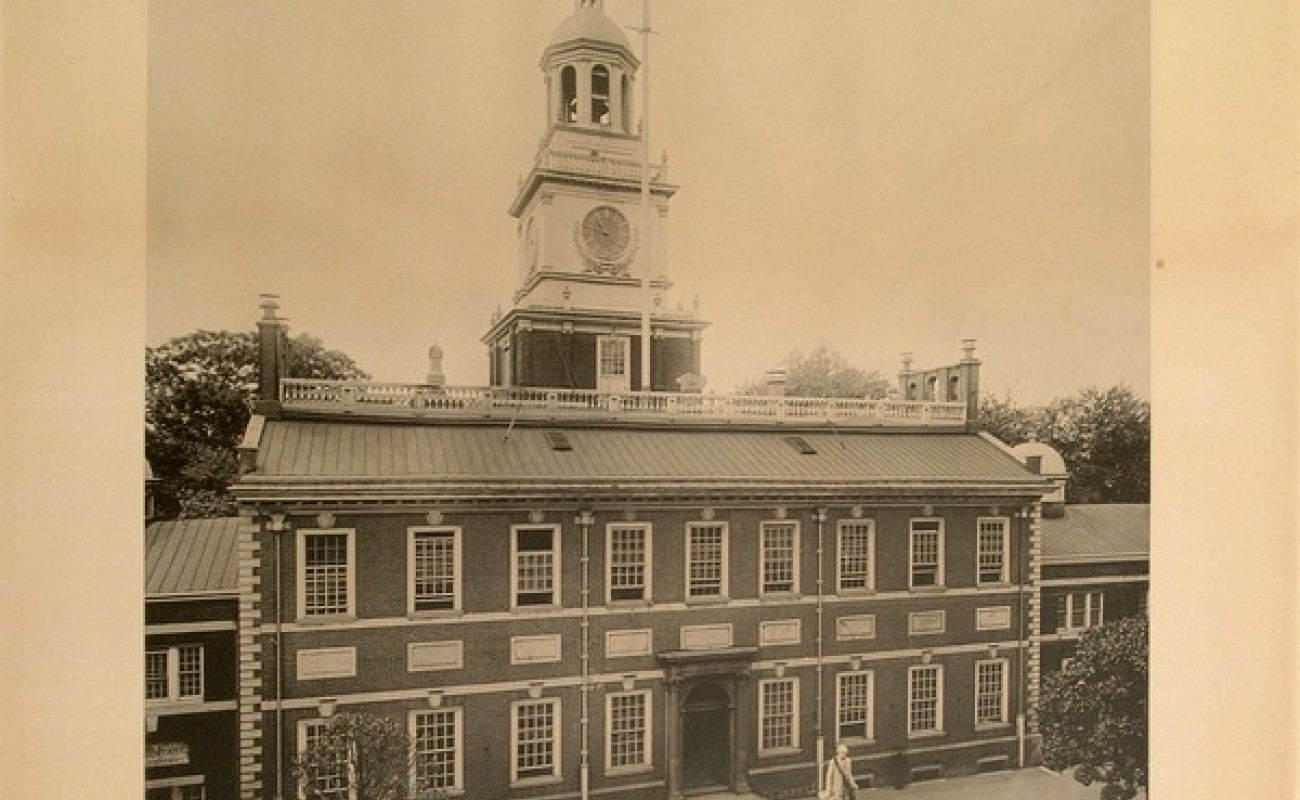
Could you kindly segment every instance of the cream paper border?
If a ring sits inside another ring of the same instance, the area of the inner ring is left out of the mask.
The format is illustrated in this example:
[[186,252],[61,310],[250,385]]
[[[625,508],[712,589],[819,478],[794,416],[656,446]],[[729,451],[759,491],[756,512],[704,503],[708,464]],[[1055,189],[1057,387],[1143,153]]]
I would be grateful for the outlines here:
[[[1155,430],[1153,593],[1153,785],[1159,799],[1296,796],[1296,481],[1297,133],[1297,3],[1287,0],[1212,5],[1161,0],[1154,11],[1153,390]],[[21,0],[4,4],[0,34],[4,228],[0,298],[0,494],[6,531],[0,558],[0,793],[7,797],[142,797],[141,355],[143,351],[146,22],[145,3]]]

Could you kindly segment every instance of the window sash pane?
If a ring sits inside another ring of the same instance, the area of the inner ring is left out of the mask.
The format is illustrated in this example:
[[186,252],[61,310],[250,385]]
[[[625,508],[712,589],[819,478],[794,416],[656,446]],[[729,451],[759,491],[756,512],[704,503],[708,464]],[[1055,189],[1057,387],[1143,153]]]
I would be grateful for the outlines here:
[[764,523],[761,528],[762,536],[763,578],[762,591],[766,593],[789,592],[794,591],[795,581],[795,528],[793,524],[776,524]]
[[1005,522],[1001,520],[987,520],[979,522],[978,550],[978,579],[980,583],[993,583],[1005,581],[1005,559],[1006,531]]
[[414,608],[419,611],[432,610],[449,610],[455,607],[456,577],[455,535],[450,532],[435,533],[423,532],[415,534],[413,559],[414,577]]
[[164,650],[146,652],[145,684],[147,700],[167,700],[169,696],[168,667],[168,651]]
[[307,534],[304,539],[304,612],[307,616],[345,614],[349,612],[348,582],[348,534]]
[[937,530],[913,530],[911,545],[912,564],[911,569],[913,586],[936,586],[939,582],[939,541],[940,535]]
[[842,739],[853,738],[866,738],[870,736],[870,726],[872,675],[866,671],[856,673],[843,673],[839,675],[837,713],[838,738]]
[[976,724],[1000,723],[1005,721],[1003,709],[1004,697],[1004,662],[981,662],[977,664],[976,689]]
[[452,709],[418,713],[415,718],[413,742],[416,785],[421,790],[445,788],[457,788],[457,760],[459,736],[457,712]]
[[939,673],[937,667],[912,668],[909,674],[909,732],[913,733],[939,730],[938,723],[939,690]]
[[647,740],[647,719],[646,696],[643,692],[632,694],[615,694],[610,697],[609,730],[609,766],[614,767],[642,766],[648,764]]
[[868,523],[849,523],[841,525],[839,541],[839,585],[841,590],[866,589],[871,587],[871,541],[872,526]]
[[688,593],[690,597],[713,596],[720,596],[722,592],[724,544],[724,531],[721,525],[691,527],[689,531]]
[[516,707],[516,744],[515,761],[517,778],[521,779],[552,776],[556,775],[555,752],[555,704],[553,700],[534,703],[523,703]]
[[198,645],[186,645],[176,649],[178,664],[177,668],[178,698],[183,699],[203,698],[203,666],[202,647]]
[[645,600],[646,572],[648,553],[646,530],[642,528],[616,527],[610,529],[610,547],[609,580],[611,600]]
[[795,689],[794,678],[763,682],[761,694],[761,750],[794,747],[795,717],[794,699]]

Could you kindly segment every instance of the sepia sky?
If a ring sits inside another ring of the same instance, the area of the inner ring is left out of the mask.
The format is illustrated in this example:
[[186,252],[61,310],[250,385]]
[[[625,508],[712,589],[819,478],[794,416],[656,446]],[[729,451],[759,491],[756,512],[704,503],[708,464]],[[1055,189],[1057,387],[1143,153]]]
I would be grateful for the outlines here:
[[[700,299],[700,314],[711,321],[702,351],[709,390],[725,391],[779,363],[791,349],[830,343],[856,365],[893,375],[905,349],[925,368],[958,360],[962,337],[978,338],[985,390],[1030,403],[1121,382],[1149,396],[1149,11],[1134,0],[708,0],[651,0],[651,153],[668,152],[670,181],[682,185],[670,212],[670,304]],[[574,0],[281,0],[168,0],[150,5],[147,339],[150,344],[197,329],[248,330],[255,324],[259,292],[278,292],[293,332],[309,332],[352,356],[379,380],[422,382],[430,343],[441,343],[451,384],[486,384],[485,332],[494,309],[507,309],[517,280],[515,221],[506,212],[546,125],[540,55]],[[640,23],[641,0],[606,0],[606,13],[621,24]]]

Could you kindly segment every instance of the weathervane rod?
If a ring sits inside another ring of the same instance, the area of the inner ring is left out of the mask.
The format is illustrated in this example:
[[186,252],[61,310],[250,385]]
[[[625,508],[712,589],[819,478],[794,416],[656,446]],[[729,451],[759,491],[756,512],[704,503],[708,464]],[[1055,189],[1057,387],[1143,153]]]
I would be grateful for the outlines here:
[[642,45],[642,78],[641,93],[642,107],[641,130],[641,190],[643,251],[645,255],[641,270],[642,305],[641,322],[641,391],[651,391],[651,339],[650,316],[652,306],[650,276],[652,266],[651,261],[657,253],[651,242],[651,224],[649,144],[649,85],[650,65],[649,42],[652,31],[649,18],[649,0],[642,0],[642,23],[639,29]]

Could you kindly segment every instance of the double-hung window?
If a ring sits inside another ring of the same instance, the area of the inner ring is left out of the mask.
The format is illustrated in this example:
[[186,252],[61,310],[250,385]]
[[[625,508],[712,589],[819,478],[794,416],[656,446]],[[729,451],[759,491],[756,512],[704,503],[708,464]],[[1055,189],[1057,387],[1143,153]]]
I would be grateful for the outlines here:
[[409,613],[460,610],[460,530],[453,527],[411,528],[408,534]]
[[840,592],[845,593],[868,591],[874,588],[874,520],[841,520],[838,524],[838,587]]
[[975,679],[976,686],[975,703],[975,726],[1002,724],[1008,721],[1007,703],[1007,661],[1003,659],[977,661]]
[[340,736],[331,734],[328,720],[317,719],[300,721],[298,728],[299,758],[302,766],[298,771],[299,789],[298,794],[299,798],[311,797],[326,800],[349,800],[353,795],[350,784],[346,744]]
[[908,668],[908,736],[943,732],[943,674],[941,665],[925,665]]
[[727,594],[727,562],[728,532],[726,523],[707,522],[703,523],[687,523],[687,562],[686,567],[687,599],[725,598]]
[[202,645],[181,645],[164,648],[154,648],[146,651],[145,675],[146,679],[146,700],[152,703],[175,702],[199,702],[203,700],[204,687],[203,650]]
[[760,527],[761,552],[762,556],[760,593],[765,594],[782,594],[797,593],[799,588],[798,575],[798,563],[799,531],[797,522],[762,522]]
[[1069,631],[1079,631],[1103,625],[1104,595],[1103,591],[1078,591],[1057,595],[1057,609],[1058,630]]
[[556,606],[560,605],[560,531],[558,526],[515,526],[512,530],[512,561],[513,607]]
[[628,771],[651,766],[651,723],[649,690],[638,691],[611,693],[606,696],[607,744],[607,765],[610,772]]
[[144,800],[206,800],[207,795],[201,777],[194,777],[197,782],[165,786],[147,786]]
[[1007,518],[978,518],[977,523],[977,581],[980,585],[1005,583],[1009,581],[1008,556],[1008,538],[1009,526]]
[[873,723],[872,708],[874,680],[872,671],[840,672],[837,677],[837,737],[839,741],[854,739],[869,740],[873,738]]
[[794,677],[759,680],[759,752],[794,749],[798,747],[798,683]]
[[608,582],[608,598],[609,602],[624,601],[650,601],[651,530],[649,524],[610,524],[607,529],[607,547],[606,551]]
[[512,782],[516,783],[560,777],[560,711],[558,699],[540,699],[515,702],[512,708]]
[[297,538],[299,567],[297,577],[298,599],[298,614],[300,618],[355,616],[355,565],[354,530],[299,529]]
[[410,716],[414,787],[417,797],[422,792],[442,790],[457,790],[463,788],[462,773],[463,768],[462,745],[462,711],[458,708],[441,708],[428,711],[413,711]]
[[943,521],[939,519],[912,519],[910,525],[910,588],[940,587],[944,586],[943,554],[944,548]]

